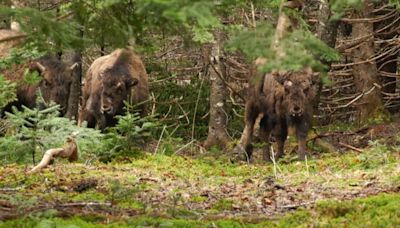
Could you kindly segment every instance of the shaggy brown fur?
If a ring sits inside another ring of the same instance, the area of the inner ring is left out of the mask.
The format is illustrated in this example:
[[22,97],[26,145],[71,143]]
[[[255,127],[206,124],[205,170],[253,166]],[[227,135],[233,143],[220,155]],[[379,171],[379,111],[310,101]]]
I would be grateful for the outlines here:
[[318,78],[309,68],[302,71],[285,73],[274,72],[270,74],[262,75],[257,74],[254,68],[251,79],[252,81],[249,96],[246,103],[245,122],[245,127],[239,144],[234,151],[235,154],[240,154],[244,151],[249,159],[252,152],[251,140],[254,127],[257,118],[261,115],[260,128],[260,136],[267,144],[263,151],[263,160],[270,160],[269,145],[269,141],[271,133],[275,136],[278,146],[277,152],[274,159],[278,159],[284,154],[284,143],[288,134],[288,127],[292,126],[295,128],[299,146],[298,155],[301,160],[305,159],[306,153],[306,139],[307,133],[311,126],[311,121],[313,110],[313,103],[316,96]]
[[[36,107],[36,93],[40,90],[42,97],[46,103],[53,102],[60,105],[61,113],[64,115],[67,109],[71,83],[72,79],[71,73],[71,68],[57,59],[56,57],[48,56],[19,65],[15,65],[10,69],[0,72],[9,80],[17,83],[17,101],[10,104],[5,108],[5,111],[9,111],[12,105],[18,106],[24,105],[31,108]],[[30,85],[24,82],[24,74],[26,69],[33,71],[37,71],[42,78],[42,80],[36,84]]]
[[[124,114],[124,101],[129,100],[133,104],[142,103],[147,100],[149,95],[148,86],[148,77],[144,66],[139,56],[135,55],[131,49],[118,49],[110,54],[96,59],[92,64],[87,73],[83,90],[82,104],[79,116],[79,126],[83,121],[87,121],[88,127],[95,127],[97,123],[99,128],[104,130],[104,128],[115,124],[114,116]],[[139,105],[141,116],[146,115],[146,108],[144,104]]]

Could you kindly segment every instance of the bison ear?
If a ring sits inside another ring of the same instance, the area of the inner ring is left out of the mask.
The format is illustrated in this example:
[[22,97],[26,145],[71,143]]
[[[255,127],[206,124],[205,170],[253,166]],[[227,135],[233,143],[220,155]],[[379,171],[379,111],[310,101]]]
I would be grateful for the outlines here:
[[79,63],[75,62],[77,63],[75,63],[70,66],[70,70],[73,70],[79,66]]
[[286,73],[278,72],[273,72],[271,73],[275,80],[282,85],[285,85],[283,84],[287,81],[288,77]]

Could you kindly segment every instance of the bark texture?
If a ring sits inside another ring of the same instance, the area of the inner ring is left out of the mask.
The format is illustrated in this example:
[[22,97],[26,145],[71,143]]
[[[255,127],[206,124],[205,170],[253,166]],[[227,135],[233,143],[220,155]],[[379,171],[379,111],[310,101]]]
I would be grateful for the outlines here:
[[337,33],[339,22],[338,20],[332,21],[330,20],[332,15],[332,13],[329,7],[329,3],[328,0],[320,0],[319,3],[319,11],[317,21],[318,19],[318,24],[316,29],[317,31],[317,37],[320,39],[330,47],[333,48],[335,47],[337,37]]
[[[383,109],[380,93],[380,89],[377,85],[378,81],[378,72],[376,62],[370,59],[374,56],[375,52],[374,47],[374,35],[367,39],[356,48],[354,48],[352,53],[354,65],[353,66],[353,71],[355,86],[358,93],[362,93],[363,97],[359,100],[358,107],[358,114],[360,123],[365,123],[370,118],[372,118],[379,114]],[[352,39],[359,39],[373,33],[373,23],[366,21],[358,21],[353,23],[352,32]],[[355,19],[362,18],[369,18],[373,9],[373,4],[367,0],[360,11],[354,12],[353,16]]]
[[72,58],[72,64],[78,64],[72,71],[72,79],[68,103],[68,109],[66,115],[67,118],[77,120],[78,118],[79,105],[80,101],[81,91],[82,67],[82,55],[80,51],[75,51]]
[[222,59],[221,44],[223,35],[221,30],[220,32],[219,30],[215,32],[216,42],[212,45],[209,60],[209,71],[211,84],[210,105],[210,110],[209,129],[207,138],[203,145],[207,148],[217,145],[224,149],[229,138],[227,132],[227,118],[226,105],[227,89],[224,80],[226,77],[226,69]]
[[[339,20],[332,21],[331,19],[332,13],[329,7],[329,0],[320,0],[318,8],[319,9],[317,18],[318,22],[316,29],[317,37],[325,43],[331,48],[335,48],[337,37],[337,33],[339,24]],[[323,85],[320,79],[317,89],[317,95],[315,100],[314,109],[318,113],[318,105],[320,101],[321,94]],[[321,62],[327,66],[327,71],[328,73],[331,67],[331,63],[326,61],[322,59]]]

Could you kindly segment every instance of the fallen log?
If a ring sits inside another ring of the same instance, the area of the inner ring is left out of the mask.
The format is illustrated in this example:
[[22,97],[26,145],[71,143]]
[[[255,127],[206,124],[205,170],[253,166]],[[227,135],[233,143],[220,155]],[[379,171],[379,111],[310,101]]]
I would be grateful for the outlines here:
[[77,160],[78,160],[78,150],[77,145],[75,141],[75,137],[73,136],[69,136],[66,140],[65,144],[63,148],[55,148],[47,150],[44,155],[40,163],[27,172],[27,174],[31,174],[39,171],[44,168],[48,166],[53,159],[57,157],[66,158],[68,158],[69,162],[73,162]]

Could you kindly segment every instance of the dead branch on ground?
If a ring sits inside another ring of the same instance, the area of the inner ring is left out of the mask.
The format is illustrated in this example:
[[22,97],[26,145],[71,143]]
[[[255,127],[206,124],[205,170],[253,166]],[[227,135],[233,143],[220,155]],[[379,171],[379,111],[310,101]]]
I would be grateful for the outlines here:
[[28,170],[27,174],[31,174],[39,171],[44,168],[48,166],[54,158],[59,157],[64,158],[68,158],[69,162],[77,161],[78,157],[78,150],[77,145],[75,141],[75,136],[68,136],[66,140],[65,144],[63,148],[55,148],[47,150],[44,155],[40,163],[29,171]]

